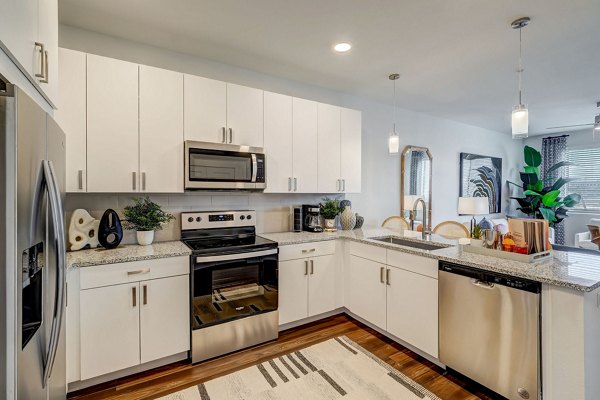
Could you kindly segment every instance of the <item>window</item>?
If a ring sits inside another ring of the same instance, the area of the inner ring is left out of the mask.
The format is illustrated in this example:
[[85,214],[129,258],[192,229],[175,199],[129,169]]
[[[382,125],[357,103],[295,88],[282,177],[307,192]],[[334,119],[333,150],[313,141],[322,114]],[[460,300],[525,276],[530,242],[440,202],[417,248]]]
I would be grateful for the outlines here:
[[575,147],[567,149],[567,160],[576,164],[568,167],[568,177],[575,180],[566,184],[566,193],[579,193],[582,197],[582,202],[572,209],[579,210],[600,211],[600,147]]

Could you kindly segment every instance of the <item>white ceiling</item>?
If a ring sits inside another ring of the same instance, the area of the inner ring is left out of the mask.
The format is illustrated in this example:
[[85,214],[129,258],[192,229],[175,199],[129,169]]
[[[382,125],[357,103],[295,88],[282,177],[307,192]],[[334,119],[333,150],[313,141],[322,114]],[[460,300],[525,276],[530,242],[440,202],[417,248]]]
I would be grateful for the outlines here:
[[[469,0],[197,0],[59,0],[60,23],[200,56],[277,76],[391,103],[393,86],[386,76],[396,71],[402,75],[397,84],[398,106],[503,132],[510,132],[510,111],[516,102],[518,33],[510,28],[510,21],[522,16],[530,16],[533,22],[523,31],[524,49],[524,101],[530,109],[530,132],[541,134],[564,130],[547,130],[546,127],[592,123],[600,96],[600,0],[513,0],[491,1]],[[339,41],[348,41],[354,46],[348,54],[335,54],[330,47]]]

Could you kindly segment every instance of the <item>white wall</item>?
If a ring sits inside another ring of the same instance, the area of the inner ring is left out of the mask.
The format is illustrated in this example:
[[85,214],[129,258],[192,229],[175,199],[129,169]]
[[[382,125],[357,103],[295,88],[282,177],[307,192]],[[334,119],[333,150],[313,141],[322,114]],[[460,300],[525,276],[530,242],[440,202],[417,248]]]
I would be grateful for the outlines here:
[[[387,139],[392,123],[392,108],[388,105],[326,89],[279,78],[201,58],[61,25],[59,32],[59,46],[72,49],[236,83],[361,110],[363,123],[362,154],[362,193],[347,196],[353,203],[353,209],[365,217],[367,226],[379,225],[386,217],[399,214],[399,194],[400,158],[387,154]],[[397,113],[398,126],[402,147],[408,144],[429,147],[433,154],[433,224],[448,219],[458,219],[456,210],[459,184],[459,152],[466,152],[503,157],[503,179],[515,179],[520,163],[522,142],[513,140],[507,135],[460,123],[400,109]],[[187,209],[206,209],[210,207],[233,208],[258,208],[270,221],[261,224],[261,232],[285,230],[289,227],[287,214],[290,205],[319,200],[320,196],[249,194],[221,194],[214,196],[195,193],[191,194],[167,196],[166,204],[172,212]],[[82,208],[98,210],[110,207],[122,207],[131,197],[81,194],[68,196],[67,209]],[[159,238],[176,238],[177,229],[170,229],[171,237],[164,233]],[[504,187],[503,213],[507,210],[507,188]],[[388,79],[384,76],[373,79]]]
[[[594,212],[585,212],[569,211],[569,217],[564,221],[565,227],[565,245],[570,246],[574,246],[574,234],[588,231],[587,224],[591,218],[600,218],[600,213]],[[567,146],[598,146],[598,143],[594,143],[591,126],[590,128],[578,131],[568,133],[569,137],[568,136]],[[560,134],[553,134],[546,136],[539,136],[531,137],[525,140],[526,144],[541,151],[542,143],[542,138],[550,136],[557,136]]]

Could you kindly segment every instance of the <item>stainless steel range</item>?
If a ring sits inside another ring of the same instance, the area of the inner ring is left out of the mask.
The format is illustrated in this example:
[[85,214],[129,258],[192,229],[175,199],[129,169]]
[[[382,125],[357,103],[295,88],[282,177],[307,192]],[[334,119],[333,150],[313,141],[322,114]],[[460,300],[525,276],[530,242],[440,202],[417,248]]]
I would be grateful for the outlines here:
[[192,363],[198,362],[278,338],[278,244],[256,235],[255,221],[257,214],[253,211],[221,211],[219,212],[204,212],[182,213],[181,220],[182,241],[192,250],[191,261],[191,295]]

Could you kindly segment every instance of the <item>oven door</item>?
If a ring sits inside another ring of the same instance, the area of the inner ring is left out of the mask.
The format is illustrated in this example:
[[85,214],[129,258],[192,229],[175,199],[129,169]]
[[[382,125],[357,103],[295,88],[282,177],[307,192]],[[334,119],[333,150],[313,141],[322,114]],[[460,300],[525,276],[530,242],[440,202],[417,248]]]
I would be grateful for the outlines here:
[[190,190],[196,189],[229,190],[243,189],[250,190],[259,190],[265,188],[265,157],[262,149],[245,146],[186,141],[185,146],[185,189]]
[[195,330],[221,323],[278,310],[278,248],[243,253],[203,256],[193,256],[193,267],[191,283],[191,291],[192,329]]

